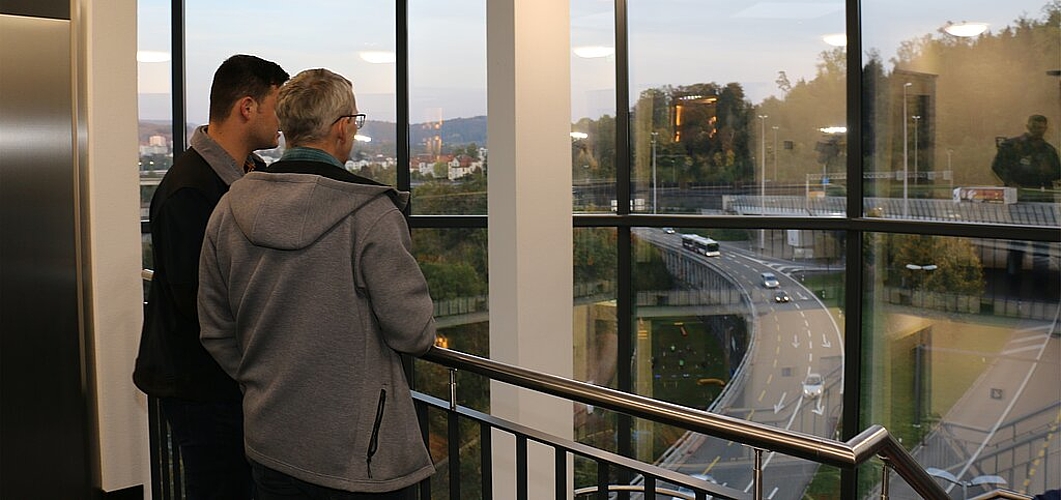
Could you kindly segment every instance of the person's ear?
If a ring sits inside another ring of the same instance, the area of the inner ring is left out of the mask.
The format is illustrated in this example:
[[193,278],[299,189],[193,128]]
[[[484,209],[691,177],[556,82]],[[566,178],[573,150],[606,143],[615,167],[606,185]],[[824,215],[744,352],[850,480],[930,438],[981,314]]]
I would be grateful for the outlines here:
[[245,96],[237,101],[237,111],[244,120],[249,120],[257,108],[258,104],[251,96]]

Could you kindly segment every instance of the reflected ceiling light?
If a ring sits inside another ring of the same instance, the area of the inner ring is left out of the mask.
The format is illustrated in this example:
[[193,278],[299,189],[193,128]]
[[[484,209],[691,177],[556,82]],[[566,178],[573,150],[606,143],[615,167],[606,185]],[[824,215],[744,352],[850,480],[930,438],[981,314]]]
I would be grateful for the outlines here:
[[571,138],[576,139],[584,139],[588,138],[588,134],[583,132],[571,132],[570,134]]
[[980,22],[966,22],[964,21],[960,23],[954,23],[948,22],[946,26],[944,26],[943,30],[952,36],[963,37],[972,37],[980,35],[987,30],[989,24]]
[[372,141],[371,137],[358,134],[355,134],[355,140],[359,142],[363,142],[367,143]]
[[396,54],[392,51],[360,51],[358,54],[361,59],[372,64],[384,64],[396,62]]
[[834,34],[829,34],[822,36],[822,40],[829,45],[836,47],[843,47],[847,45],[847,38],[845,33],[838,33]]
[[152,63],[169,62],[171,59],[171,54],[168,52],[159,51],[139,50],[136,57],[138,62],[147,63]]
[[607,46],[582,46],[578,47],[574,47],[573,52],[578,56],[584,58],[600,58],[612,56],[614,53],[614,48]]
[[843,126],[833,126],[831,127],[827,127],[819,128],[819,131],[826,134],[843,134],[847,132],[847,128]]

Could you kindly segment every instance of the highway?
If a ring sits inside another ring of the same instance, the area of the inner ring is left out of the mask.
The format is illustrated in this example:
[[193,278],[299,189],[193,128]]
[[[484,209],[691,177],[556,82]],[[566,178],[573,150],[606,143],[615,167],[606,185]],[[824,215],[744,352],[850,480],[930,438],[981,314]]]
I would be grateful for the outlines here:
[[[660,230],[638,229],[637,235],[661,248],[681,252],[707,266],[724,270],[747,295],[752,305],[751,315],[754,319],[751,345],[741,373],[730,382],[721,406],[714,408],[714,412],[817,436],[834,437],[842,401],[843,345],[842,330],[833,315],[816,296],[796,279],[776,270],[781,267],[759,259],[756,255],[724,244],[721,257],[709,258],[681,250],[680,233],[667,234]],[[691,435],[665,466],[687,474],[707,474],[723,485],[742,491],[752,491],[753,451],[729,441]],[[802,498],[804,489],[814,474],[817,464],[768,453],[764,457],[764,496],[776,500]],[[763,287],[760,274],[764,272],[773,272],[792,300],[787,303],[775,303],[773,290]],[[820,397],[808,398],[803,394],[802,381],[811,372],[824,375],[824,389]]]

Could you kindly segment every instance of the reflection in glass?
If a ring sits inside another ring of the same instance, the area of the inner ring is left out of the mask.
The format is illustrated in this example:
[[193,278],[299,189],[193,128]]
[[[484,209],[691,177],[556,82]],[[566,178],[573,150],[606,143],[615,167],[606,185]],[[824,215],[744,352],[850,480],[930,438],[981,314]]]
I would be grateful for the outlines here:
[[487,213],[486,183],[488,167],[486,105],[486,2],[482,0],[458,0],[449,2],[411,1],[409,8],[409,57],[410,169],[412,184],[412,210],[414,214],[437,215],[481,215]]
[[1023,0],[1015,3],[963,4],[959,18],[985,21],[954,23],[954,12],[919,11],[923,31],[890,29],[894,7],[886,2],[864,2],[867,22],[865,28],[866,123],[864,161],[867,208],[880,217],[962,222],[988,222],[1061,226],[1056,205],[1061,191],[1061,170],[1056,147],[1060,136],[1061,98],[1057,90],[1061,43],[1058,4],[1039,0]]
[[[208,121],[209,91],[214,71],[226,58],[239,53],[252,54],[277,63],[293,76],[304,69],[324,67],[342,75],[352,82],[359,110],[370,118],[358,133],[357,142],[345,167],[351,172],[390,185],[396,183],[396,106],[394,53],[395,47],[395,9],[393,4],[356,1],[344,3],[344,9],[349,15],[330,15],[311,7],[303,9],[313,21],[293,22],[291,5],[283,2],[255,2],[253,6],[220,8],[216,2],[186,0],[186,70],[187,118],[192,128]],[[254,20],[250,29],[234,29],[231,9],[253,9]],[[257,151],[269,164],[283,156],[283,140],[279,148]],[[357,22],[355,12],[372,11],[372,22]],[[345,35],[321,44],[321,33],[340,33]]]
[[[864,344],[868,362],[862,383],[864,394],[863,420],[884,425],[905,444],[923,466],[937,468],[965,481],[982,474],[1002,476],[1010,489],[1031,494],[1056,484],[1057,477],[1041,459],[1058,453],[1049,444],[1061,405],[1059,358],[1058,306],[1061,301],[1061,274],[1058,269],[1061,244],[1022,241],[895,234],[866,235],[867,328]],[[902,493],[904,485],[893,483]]]
[[173,163],[173,145],[171,96],[170,1],[139,1],[137,7],[138,29],[137,66],[138,70],[139,154],[138,168],[140,179],[140,220],[148,220],[150,201],[164,173]]
[[[574,248],[573,263],[573,379],[605,387],[618,388],[618,326],[616,313],[617,247],[617,231],[612,228],[575,228],[573,235]],[[613,452],[617,451],[617,413],[580,403],[573,403],[574,436],[576,441]],[[598,484],[596,463],[583,459],[575,459],[575,489]],[[613,480],[618,478],[612,470]]]
[[[634,392],[660,400],[828,438],[839,437],[844,359],[843,318],[844,243],[837,233],[821,231],[766,231],[768,262],[756,248],[759,230],[713,230],[686,228],[638,228],[634,230],[635,341]],[[638,420],[637,458],[650,463],[658,460],[687,474],[704,472],[704,464],[716,464],[705,471],[719,481],[741,488],[752,480],[746,461],[740,466],[726,463],[749,458],[751,450],[731,446],[726,441],[689,435],[683,431]],[[802,491],[815,481],[814,492],[838,488],[835,470],[828,479],[816,478],[817,463],[777,459],[764,475],[768,491],[775,485],[791,491]]]
[[[438,329],[437,346],[489,358],[489,315],[486,229],[448,229],[417,229],[413,231],[413,252],[424,273],[435,308],[435,318]],[[461,492],[471,498],[482,498],[480,489],[479,432],[473,422],[467,419],[460,421],[461,457],[448,456],[447,420],[442,412],[430,411],[428,417],[431,439],[428,446],[439,472],[431,477],[433,491],[448,491],[449,474],[446,469],[454,464],[460,464],[462,477]],[[455,371],[457,387],[457,405],[489,413],[489,380],[470,372]],[[415,360],[415,390],[446,400],[450,399],[450,371],[441,365]]]
[[844,32],[844,4],[720,4],[708,9],[691,9],[686,1],[630,2],[629,28],[631,81],[632,206],[634,212],[763,215],[836,215],[844,206],[846,142],[845,125],[845,47],[827,45],[821,37]]
[[615,120],[616,116],[614,3],[583,0],[573,0],[571,4],[571,35],[572,55],[571,59],[572,153],[573,211],[578,212],[607,212],[614,209],[615,198],[616,156],[615,143],[616,137]]

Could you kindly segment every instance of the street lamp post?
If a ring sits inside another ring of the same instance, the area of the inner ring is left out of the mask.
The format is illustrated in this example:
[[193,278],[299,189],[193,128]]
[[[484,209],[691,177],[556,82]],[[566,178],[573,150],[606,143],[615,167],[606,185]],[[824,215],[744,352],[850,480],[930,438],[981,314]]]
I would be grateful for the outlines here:
[[919,170],[918,166],[919,158],[918,140],[920,115],[915,115],[911,117],[914,121],[914,152],[913,156],[914,160],[914,171],[915,173],[914,177],[915,185],[919,184]]
[[902,112],[903,158],[903,217],[906,218],[909,216],[908,203],[908,146],[907,101],[907,90],[912,84],[910,81],[903,84]]
[[988,484],[995,485],[1003,485],[1007,484],[1005,479],[997,475],[983,475],[977,476],[968,481],[960,480],[953,474],[945,470],[933,467],[929,467],[925,470],[929,475],[943,479],[951,483],[962,487],[962,499],[968,498],[967,489],[970,486],[976,486]]
[[651,160],[652,176],[652,185],[653,207],[653,213],[658,213],[657,195],[656,156],[657,132],[651,132],[651,150],[652,156]]
[[[912,271],[923,271],[930,272],[938,269],[938,266],[934,264],[920,265],[910,263],[905,265],[905,268]],[[917,289],[922,293],[921,302],[921,306],[924,307],[924,299],[923,295],[924,291],[923,282],[924,284],[924,278],[918,280],[918,284]]]
[[953,180],[954,176],[952,168],[952,155],[954,151],[952,148],[947,148],[947,168],[948,174],[950,181],[950,186],[953,187]]
[[[760,214],[765,217],[765,190],[766,168],[766,163],[765,144],[766,140],[765,133],[765,121],[768,115],[758,115],[758,117],[761,121],[761,185],[760,196],[761,210]],[[765,228],[760,231],[760,250],[765,251]]]
[[772,126],[773,134],[773,148],[774,170],[774,174],[773,179],[775,183],[778,181],[778,134],[779,126]]

